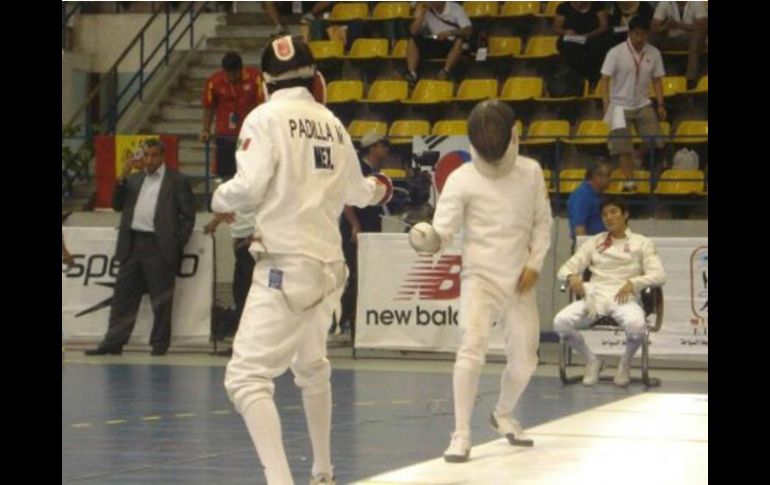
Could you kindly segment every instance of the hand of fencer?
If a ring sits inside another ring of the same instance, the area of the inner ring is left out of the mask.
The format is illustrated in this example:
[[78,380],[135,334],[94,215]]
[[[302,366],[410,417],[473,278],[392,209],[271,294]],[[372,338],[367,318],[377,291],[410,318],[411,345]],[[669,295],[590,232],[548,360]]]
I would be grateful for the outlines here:
[[576,275],[570,276],[568,281],[570,288],[573,293],[579,297],[583,297],[585,295],[585,291],[581,277]]
[[409,232],[409,240],[410,244],[417,253],[422,256],[431,255],[435,254],[440,249],[441,243],[440,237],[431,224],[424,222],[419,222],[412,227]]
[[520,277],[518,281],[516,289],[517,293],[521,294],[527,292],[535,286],[537,282],[539,276],[538,272],[532,269],[528,268],[524,268]]
[[235,214],[234,212],[231,212],[227,213],[213,213],[215,214],[215,218],[217,218],[222,222],[224,222],[230,224],[234,222],[235,220]]
[[629,296],[633,294],[633,286],[631,282],[627,281],[625,285],[619,290],[615,297],[615,299],[618,303],[622,304],[628,302]]

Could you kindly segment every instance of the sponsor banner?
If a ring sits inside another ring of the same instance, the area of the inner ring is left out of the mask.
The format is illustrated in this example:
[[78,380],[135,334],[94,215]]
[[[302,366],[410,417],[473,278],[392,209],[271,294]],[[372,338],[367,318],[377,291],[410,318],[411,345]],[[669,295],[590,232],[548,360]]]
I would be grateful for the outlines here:
[[[75,265],[62,275],[62,320],[64,336],[67,342],[100,342],[106,333],[115,280],[120,264],[113,259],[118,233],[116,228],[92,227],[63,227],[63,233],[68,248],[75,258]],[[172,348],[175,344],[194,345],[207,345],[210,334],[210,323],[212,303],[214,248],[213,238],[196,229],[185,248],[183,259],[176,279],[172,313]],[[148,345],[153,317],[148,295],[144,294],[130,343]]]

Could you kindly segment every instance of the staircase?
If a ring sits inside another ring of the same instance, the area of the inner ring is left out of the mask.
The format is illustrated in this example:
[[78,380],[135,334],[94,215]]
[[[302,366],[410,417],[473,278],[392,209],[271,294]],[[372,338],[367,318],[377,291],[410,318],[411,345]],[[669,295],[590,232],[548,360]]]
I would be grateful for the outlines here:
[[[261,12],[226,14],[224,24],[216,27],[216,35],[207,39],[197,58],[190,63],[178,83],[160,103],[157,115],[151,118],[143,131],[147,133],[161,133],[179,136],[179,158],[181,171],[192,179],[195,198],[199,210],[205,210],[208,206],[205,191],[205,148],[198,138],[202,127],[203,109],[201,100],[206,79],[212,74],[221,68],[221,59],[227,51],[236,51],[242,56],[244,66],[259,67],[263,47],[267,44],[274,27],[267,16]],[[292,34],[300,34],[300,29],[298,25],[286,26]],[[213,162],[215,147],[212,141],[210,148],[210,162]],[[212,180],[211,191],[217,185]]]

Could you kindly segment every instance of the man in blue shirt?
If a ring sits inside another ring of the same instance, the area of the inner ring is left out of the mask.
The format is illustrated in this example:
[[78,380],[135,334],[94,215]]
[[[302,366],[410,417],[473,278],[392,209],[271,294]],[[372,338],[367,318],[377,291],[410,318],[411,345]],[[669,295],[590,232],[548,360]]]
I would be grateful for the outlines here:
[[610,165],[605,161],[590,161],[586,168],[585,180],[569,197],[567,203],[571,237],[575,240],[578,235],[594,235],[606,230],[602,220],[600,208],[601,202],[601,196],[610,185]]

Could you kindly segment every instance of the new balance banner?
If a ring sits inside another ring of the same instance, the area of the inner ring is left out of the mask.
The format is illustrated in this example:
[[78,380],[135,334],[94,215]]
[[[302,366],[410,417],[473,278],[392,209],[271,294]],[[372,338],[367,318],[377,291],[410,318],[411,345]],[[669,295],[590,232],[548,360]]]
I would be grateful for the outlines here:
[[[455,351],[459,345],[459,332],[458,321],[460,298],[461,245],[458,241],[440,257],[429,257],[417,256],[409,244],[407,234],[373,234],[365,233],[358,236],[358,291],[355,348],[403,350]],[[489,350],[494,354],[502,354],[504,341],[502,327],[496,325],[491,332]]]
[[[113,259],[118,233],[116,228],[63,227],[64,238],[70,252],[74,255],[76,264],[62,276],[62,318],[64,335],[67,342],[100,342],[106,332],[115,279],[118,271],[119,263]],[[199,230],[195,229],[184,251],[183,260],[176,278],[172,315],[172,345],[206,345],[209,340],[213,282],[214,246],[212,236],[206,236]],[[130,343],[148,345],[153,317],[148,295],[144,295]]]
[[[432,351],[456,351],[459,345],[460,272],[462,265],[460,242],[456,239],[454,245],[440,257],[418,257],[409,245],[407,234],[360,234],[358,260],[358,293],[355,348]],[[707,238],[654,238],[666,273],[666,284],[664,288],[664,317],[661,332],[651,334],[651,355],[707,354],[708,296],[707,289],[708,277]],[[585,332],[589,345],[601,354],[621,354],[625,338],[622,332]],[[490,350],[492,354],[502,354],[504,342],[502,328],[496,325],[491,331]],[[541,321],[541,328],[551,327],[547,322]],[[539,286],[538,291],[550,291]],[[554,314],[561,309],[555,307]]]

